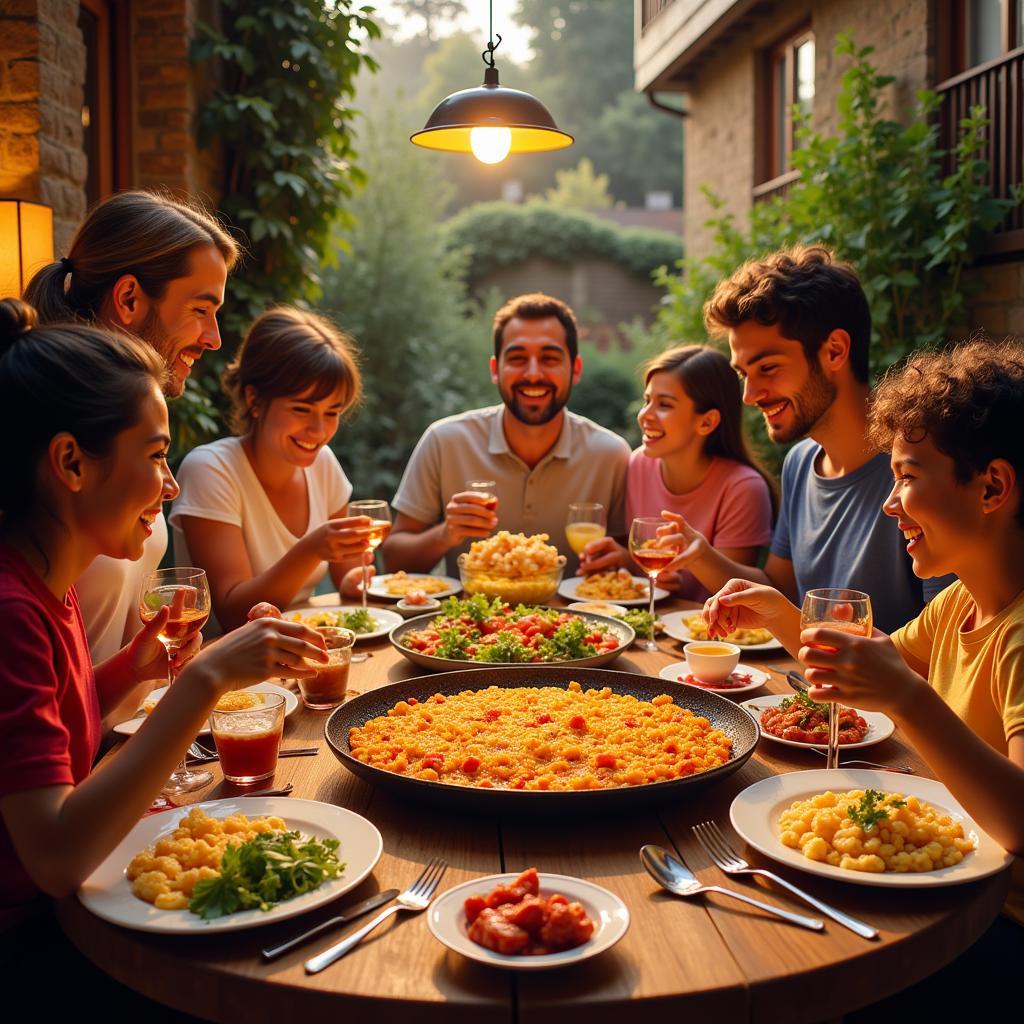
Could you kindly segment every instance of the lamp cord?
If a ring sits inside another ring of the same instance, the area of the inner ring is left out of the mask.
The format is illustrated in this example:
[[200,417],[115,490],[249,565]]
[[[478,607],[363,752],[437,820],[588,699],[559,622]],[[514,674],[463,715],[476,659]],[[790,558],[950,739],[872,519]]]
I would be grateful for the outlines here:
[[493,0],[489,1],[489,41],[486,50],[481,53],[482,59],[487,66],[491,68],[495,68],[494,52],[503,40],[500,34],[497,35],[497,42],[494,41],[493,20]]

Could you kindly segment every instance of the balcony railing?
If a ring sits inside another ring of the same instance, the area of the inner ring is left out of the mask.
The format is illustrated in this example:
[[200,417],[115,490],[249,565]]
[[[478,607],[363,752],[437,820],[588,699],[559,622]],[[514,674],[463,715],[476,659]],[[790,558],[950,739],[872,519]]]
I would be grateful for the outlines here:
[[[1014,185],[1024,182],[1024,46],[1005,55],[949,79],[935,87],[943,99],[940,111],[943,146],[951,149],[957,142],[960,119],[969,116],[971,107],[978,105],[984,106],[989,123],[981,156],[990,165],[985,180],[997,198],[1008,197]],[[1010,212],[997,229],[990,248],[994,252],[1024,250],[1024,208],[1019,206]]]
[[641,7],[641,30],[642,32],[659,13],[676,1],[674,0],[642,0]]
[[799,180],[800,174],[798,170],[790,170],[770,180],[755,186],[752,191],[753,202],[760,202],[779,197],[785,197],[793,183]]

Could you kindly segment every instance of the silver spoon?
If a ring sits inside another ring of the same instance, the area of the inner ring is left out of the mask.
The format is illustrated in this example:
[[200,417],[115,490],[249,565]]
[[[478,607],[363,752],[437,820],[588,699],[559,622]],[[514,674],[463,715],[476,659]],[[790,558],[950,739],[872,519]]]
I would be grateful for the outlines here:
[[645,845],[640,852],[640,858],[645,870],[665,889],[677,896],[688,897],[705,892],[713,892],[732,897],[792,923],[819,932],[824,929],[824,921],[781,909],[753,899],[743,894],[723,887],[702,885],[683,863],[662,847],[655,845]]

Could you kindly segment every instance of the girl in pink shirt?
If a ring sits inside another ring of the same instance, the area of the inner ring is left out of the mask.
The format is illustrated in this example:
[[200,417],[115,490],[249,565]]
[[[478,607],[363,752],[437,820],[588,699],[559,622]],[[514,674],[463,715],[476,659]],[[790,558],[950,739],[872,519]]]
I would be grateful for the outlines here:
[[[642,446],[632,453],[627,479],[626,523],[637,517],[672,513],[682,516],[691,527],[704,535],[713,546],[741,564],[755,565],[761,547],[770,541],[773,511],[773,485],[750,454],[743,436],[740,388],[727,358],[720,352],[704,345],[679,346],[665,352],[644,366],[644,404],[637,418],[643,432]],[[630,565],[627,549],[609,537],[588,545],[580,562],[583,573]],[[684,571],[662,573],[657,584],[671,588],[683,599],[702,601],[710,594],[691,573]]]

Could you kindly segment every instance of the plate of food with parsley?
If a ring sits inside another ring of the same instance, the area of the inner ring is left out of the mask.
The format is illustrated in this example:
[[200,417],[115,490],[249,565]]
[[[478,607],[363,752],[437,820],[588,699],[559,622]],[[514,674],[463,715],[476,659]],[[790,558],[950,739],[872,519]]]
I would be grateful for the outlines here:
[[439,613],[416,617],[395,627],[388,636],[396,649],[414,663],[436,671],[442,671],[507,664],[554,664],[596,667],[609,663],[635,641],[635,631],[626,622],[610,617],[544,606],[512,605],[500,599],[478,594],[463,600],[452,597],[443,602]]
[[[759,725],[762,736],[774,742],[789,746],[827,749],[829,704],[812,701],[805,693],[796,692],[790,695],[769,694],[743,702],[740,706],[747,710]],[[895,723],[886,715],[879,712],[862,711],[844,706],[840,710],[839,731],[839,742],[842,749],[857,749],[874,745],[890,737],[895,729]]]
[[289,621],[295,621],[314,628],[321,626],[343,627],[352,631],[356,636],[356,642],[376,639],[384,636],[397,625],[404,621],[402,616],[394,611],[371,607],[328,605],[330,606],[309,607],[288,611],[285,616]]
[[279,797],[251,797],[208,801],[143,818],[83,884],[78,894],[83,906],[104,920],[136,930],[168,934],[205,934],[246,929],[300,915],[335,899],[355,888],[368,876],[381,856],[384,841],[373,823],[348,809],[316,801]]

